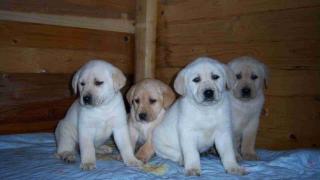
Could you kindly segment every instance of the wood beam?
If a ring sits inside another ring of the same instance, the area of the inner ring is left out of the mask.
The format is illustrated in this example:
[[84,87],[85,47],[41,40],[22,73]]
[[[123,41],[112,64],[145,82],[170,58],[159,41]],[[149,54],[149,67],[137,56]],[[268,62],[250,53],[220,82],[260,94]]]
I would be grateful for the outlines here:
[[135,41],[135,80],[136,82],[142,79],[147,78],[155,78],[155,61],[156,55],[155,57],[156,47],[156,36],[157,16],[158,0],[138,0],[136,6],[136,18]]
[[82,28],[111,31],[119,32],[134,33],[134,20],[128,20],[126,14],[123,14],[123,18],[119,19],[103,18],[83,17],[66,15],[57,15],[37,13],[14,12],[10,11],[0,10],[0,20],[13,21],[33,23],[52,25],[71,27]]

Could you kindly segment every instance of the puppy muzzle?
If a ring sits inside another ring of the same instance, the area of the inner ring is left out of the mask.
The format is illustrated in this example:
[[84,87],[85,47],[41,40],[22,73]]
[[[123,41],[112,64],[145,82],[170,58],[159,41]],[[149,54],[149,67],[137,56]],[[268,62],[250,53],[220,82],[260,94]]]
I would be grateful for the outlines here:
[[149,117],[147,113],[143,112],[137,114],[138,117],[136,119],[140,122],[148,122],[149,121]]
[[252,92],[251,88],[250,88],[246,86],[245,87],[241,89],[241,97],[244,98],[251,98],[252,94]]
[[92,103],[92,96],[91,95],[87,95],[83,97],[83,101],[85,105],[91,105]]

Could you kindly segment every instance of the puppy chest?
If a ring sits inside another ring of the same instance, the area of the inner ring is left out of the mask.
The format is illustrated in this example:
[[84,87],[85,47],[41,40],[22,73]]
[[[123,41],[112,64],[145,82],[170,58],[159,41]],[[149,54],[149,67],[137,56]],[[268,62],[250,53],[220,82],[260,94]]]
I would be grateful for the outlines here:
[[145,124],[141,124],[135,128],[137,129],[139,136],[138,134],[138,139],[139,143],[144,143],[148,138],[150,136],[153,129],[153,127],[151,123],[147,123]]
[[214,137],[214,128],[206,128],[208,129],[203,129],[199,130],[198,136],[197,138],[198,144],[197,142],[198,148],[198,150],[201,152],[205,151],[210,147],[213,145]]
[[105,143],[106,140],[111,136],[112,132],[112,127],[109,125],[103,124],[102,123],[100,127],[97,127],[94,137],[94,141],[96,145],[100,145],[104,143]]

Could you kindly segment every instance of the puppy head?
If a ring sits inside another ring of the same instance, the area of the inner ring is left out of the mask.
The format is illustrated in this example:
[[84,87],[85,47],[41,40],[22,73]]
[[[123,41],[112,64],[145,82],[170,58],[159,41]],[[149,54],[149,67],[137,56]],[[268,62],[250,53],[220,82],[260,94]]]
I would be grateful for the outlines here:
[[245,57],[240,57],[233,60],[229,63],[229,67],[231,68],[234,73],[234,77],[235,81],[233,88],[232,89],[233,96],[243,101],[248,101],[255,98],[256,97],[258,93],[262,93],[264,86],[266,89],[267,85],[266,83],[268,71],[265,65],[255,59],[251,57],[243,56]]
[[221,98],[222,93],[226,90],[226,87],[231,87],[231,79],[228,67],[221,63],[216,60],[206,57],[200,57],[188,65],[180,72],[175,80],[174,85],[175,90],[182,96],[192,97],[196,103],[203,105],[211,105],[217,103]]
[[157,118],[162,109],[168,108],[173,102],[175,98],[175,95],[171,88],[162,82],[158,80],[152,79],[145,79],[131,87],[126,96],[128,101],[131,106],[131,112],[133,112],[136,120],[142,122],[151,122]]
[[79,91],[81,105],[93,106],[97,106],[106,103],[112,99],[116,93],[118,93],[121,88],[125,85],[126,79],[122,72],[117,68],[110,64],[104,61],[100,60],[92,60],[80,68],[75,74],[72,81],[72,85],[75,95]]

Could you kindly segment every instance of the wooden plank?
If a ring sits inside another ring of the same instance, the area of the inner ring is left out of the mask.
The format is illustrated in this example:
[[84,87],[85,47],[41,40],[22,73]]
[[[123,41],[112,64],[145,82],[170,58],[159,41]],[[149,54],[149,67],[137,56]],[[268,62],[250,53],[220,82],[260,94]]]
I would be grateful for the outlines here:
[[133,63],[132,61],[134,54],[133,50],[134,46],[134,36],[127,33],[121,33],[73,28],[68,28],[46,25],[39,25],[27,23],[18,23],[14,22],[0,21],[0,55],[1,59],[0,64],[0,71],[7,72],[14,72],[27,73],[31,72],[68,73],[73,73],[82,64],[91,59],[104,59],[114,64],[127,73],[133,73]]
[[318,129],[320,125],[320,120],[319,122],[320,114],[320,95],[317,96],[301,97],[292,96],[294,97],[286,97],[268,96],[267,101],[265,107],[267,109],[268,115],[262,117],[257,138],[257,147],[263,148],[278,149],[289,149],[296,148],[309,147],[320,148],[320,133]]
[[0,93],[1,95],[0,106],[5,107],[5,106],[25,104],[35,102],[48,101],[52,101],[70,97],[72,91],[69,86],[71,81],[72,75],[70,74],[48,74],[44,73],[40,74],[28,74],[25,73],[21,74],[1,74],[0,85]]
[[38,102],[30,102],[26,104],[10,105],[0,105],[0,124],[1,122],[0,130],[0,134],[18,133],[35,132],[52,132],[55,128],[58,121],[63,118],[68,108],[73,102],[74,98],[67,98],[61,97],[60,99],[48,101]]
[[320,7],[311,7],[309,8],[295,9],[283,11],[272,11],[263,13],[243,15],[244,16],[236,16],[224,18],[212,18],[196,20],[187,20],[176,22],[162,22],[158,25],[162,28],[158,28],[159,36],[159,43],[166,46],[175,45],[194,45],[203,44],[226,43],[271,42],[286,41],[313,40],[320,41],[320,27],[318,22],[320,22]]
[[16,12],[0,10],[0,20],[24,22],[43,24],[70,27],[85,28],[89,29],[102,30],[119,32],[134,33],[134,29],[133,20],[129,20],[125,17],[120,19],[100,18],[86,17],[82,17],[66,15],[52,15],[36,13],[30,13]]
[[132,57],[125,54],[115,54],[107,52],[99,51],[91,51],[75,50],[59,49],[37,48],[4,47],[0,47],[0,55],[1,59],[0,64],[0,72],[13,73],[72,73],[76,71],[81,65],[92,59],[101,59],[106,60],[111,63],[118,67],[123,71],[128,74],[133,74],[133,66]]
[[135,65],[135,82],[145,78],[153,78],[155,74],[155,65],[156,37],[157,15],[157,8],[158,0],[138,0],[136,6],[136,22],[135,45],[136,50]]
[[268,65],[269,68],[288,69],[320,70],[318,58],[320,55],[320,41],[311,40],[307,41],[303,40],[304,41],[295,41],[294,43],[290,41],[268,42],[230,43],[197,44],[192,46],[188,45],[169,45],[159,46],[157,52],[158,56],[157,61],[157,67],[182,67],[184,66],[199,56],[205,56],[214,57],[225,63],[236,57],[243,55],[247,55],[255,57],[261,60]]
[[219,0],[215,1],[201,0],[193,1],[195,0],[182,0],[184,1],[176,0],[162,0],[160,5],[160,9],[162,17],[168,22],[178,21],[182,21],[200,19],[219,18],[228,17],[238,15],[254,14],[258,13],[274,11],[283,11],[291,9],[300,8],[314,7],[320,5],[320,1],[316,0],[305,0],[301,1],[283,0],[248,0],[242,1],[236,0]]
[[0,9],[3,10],[25,12],[40,13],[49,14],[64,15],[85,16],[89,17],[110,18],[121,18],[125,14],[129,19],[133,20],[135,17],[135,0],[103,0],[105,1],[97,0],[49,0],[45,1],[41,0],[30,0],[26,1],[16,0],[0,0]]
[[1,124],[0,129],[0,134],[11,134],[28,133],[45,132],[49,132],[53,133],[56,126],[58,122],[58,120],[54,121],[49,121],[35,122],[21,123],[17,123]]
[[[320,75],[319,71],[303,70],[292,70],[274,69],[270,69],[270,77],[268,82],[269,84],[266,94],[274,96],[288,97],[301,96],[319,96],[320,83]],[[182,68],[157,68],[157,78],[169,84],[172,84],[176,75]]]
[[8,47],[6,46],[18,47],[50,48],[66,49],[83,50],[100,51],[104,51],[115,54],[126,54],[132,50],[134,46],[134,36],[130,34],[126,33],[122,33],[106,31],[84,29],[78,28],[70,28],[48,25],[43,25],[27,23],[22,23],[6,21],[0,21],[0,47]]

